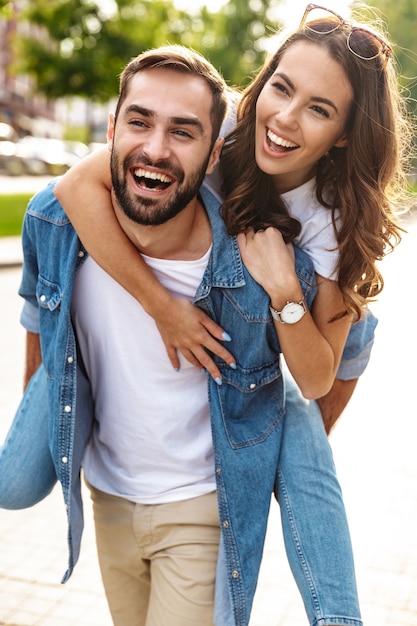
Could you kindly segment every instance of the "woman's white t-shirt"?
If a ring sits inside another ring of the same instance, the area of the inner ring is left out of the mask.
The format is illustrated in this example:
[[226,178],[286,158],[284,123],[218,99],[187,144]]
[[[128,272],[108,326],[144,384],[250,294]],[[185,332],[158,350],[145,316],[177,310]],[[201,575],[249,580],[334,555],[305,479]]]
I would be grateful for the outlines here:
[[338,280],[336,271],[339,254],[330,210],[324,207],[318,202],[315,191],[317,179],[313,178],[301,186],[288,192],[281,194],[281,198],[284,200],[290,215],[298,220],[301,225],[301,233],[295,238],[294,243],[310,256],[313,262],[316,273],[331,280]]

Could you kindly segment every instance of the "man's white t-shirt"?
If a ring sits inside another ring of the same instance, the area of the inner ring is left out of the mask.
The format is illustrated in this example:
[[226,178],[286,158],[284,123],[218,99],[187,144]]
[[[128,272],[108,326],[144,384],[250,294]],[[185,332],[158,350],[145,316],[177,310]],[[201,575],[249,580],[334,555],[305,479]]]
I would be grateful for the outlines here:
[[[214,465],[207,385],[207,375],[193,366],[180,355],[181,367],[179,373],[173,369],[155,323],[136,300],[94,262],[93,258],[87,258],[76,276],[72,306],[72,314],[83,359],[91,383],[95,407],[96,424],[83,461],[83,467],[87,480],[98,489],[139,503],[152,504],[183,500],[215,491]],[[175,261],[143,257],[162,284],[175,296],[192,299],[201,281],[211,250],[201,259],[194,261]]]

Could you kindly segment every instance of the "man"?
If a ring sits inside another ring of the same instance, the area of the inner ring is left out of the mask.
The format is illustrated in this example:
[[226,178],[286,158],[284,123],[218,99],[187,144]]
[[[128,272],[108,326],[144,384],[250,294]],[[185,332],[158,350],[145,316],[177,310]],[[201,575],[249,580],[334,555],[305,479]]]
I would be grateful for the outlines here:
[[[28,208],[23,235],[25,262],[20,294],[27,300],[22,319],[29,333],[28,358],[30,381],[16,421],[35,424],[33,435],[46,442],[40,431],[49,424],[49,456],[40,446],[30,459],[36,477],[33,491],[42,497],[53,487],[55,474],[62,484],[69,519],[70,574],[78,556],[82,529],[80,486],[81,461],[92,495],[101,572],[114,623],[118,626],[136,625],[205,626],[213,623],[213,602],[220,519],[234,624],[247,625],[254,594],[281,443],[284,407],[278,344],[272,321],[268,322],[269,298],[243,267],[234,239],[227,236],[216,199],[200,186],[206,173],[213,171],[222,143],[217,138],[226,107],[225,84],[207,61],[183,48],[169,47],[142,54],[128,65],[122,75],[119,102],[109,128],[116,213],[121,225],[165,285],[173,292],[194,300],[225,327],[233,329],[238,368],[224,370],[224,384],[219,386],[209,378],[209,402],[205,375],[184,363],[180,380],[167,361],[163,344],[153,323],[140,306],[87,256],[50,187],[36,196]],[[307,256],[296,249],[296,267],[308,306],[314,296],[314,270]],[[345,559],[334,558],[344,583]],[[24,507],[24,487],[19,504]]]

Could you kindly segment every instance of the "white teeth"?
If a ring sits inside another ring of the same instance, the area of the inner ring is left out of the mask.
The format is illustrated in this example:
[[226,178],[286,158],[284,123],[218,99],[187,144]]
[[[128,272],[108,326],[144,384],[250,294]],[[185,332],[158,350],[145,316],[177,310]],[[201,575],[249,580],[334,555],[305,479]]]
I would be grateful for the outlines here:
[[161,173],[154,172],[150,172],[144,169],[140,168],[139,168],[135,170],[134,169],[134,174],[136,177],[152,179],[153,180],[157,180],[163,183],[171,183],[172,179]]
[[279,146],[286,148],[294,148],[298,147],[298,144],[295,144],[291,142],[287,141],[282,138],[278,136],[270,130],[268,130],[267,135],[268,139],[269,139],[274,143]]

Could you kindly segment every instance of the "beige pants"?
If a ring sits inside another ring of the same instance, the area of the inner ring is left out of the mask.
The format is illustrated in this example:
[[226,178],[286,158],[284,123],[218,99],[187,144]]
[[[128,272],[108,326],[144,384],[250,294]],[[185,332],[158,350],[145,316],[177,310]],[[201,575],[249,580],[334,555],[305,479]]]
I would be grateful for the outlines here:
[[89,485],[93,504],[98,554],[102,578],[114,626],[213,626],[214,590],[220,531],[216,496],[214,492],[207,495],[179,502],[156,505],[142,505],[104,493]]

